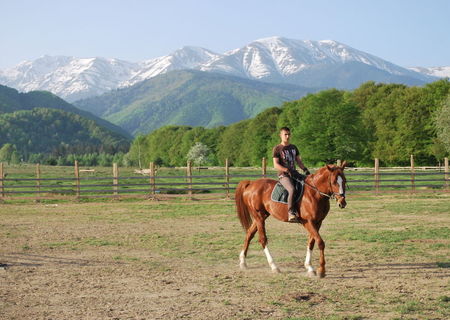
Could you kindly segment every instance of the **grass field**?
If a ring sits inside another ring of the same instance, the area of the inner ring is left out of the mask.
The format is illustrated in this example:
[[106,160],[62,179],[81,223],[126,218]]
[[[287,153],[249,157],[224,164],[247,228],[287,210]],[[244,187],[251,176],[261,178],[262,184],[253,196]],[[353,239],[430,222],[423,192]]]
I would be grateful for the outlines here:
[[[252,242],[247,261],[249,269],[241,272],[238,267],[238,258],[244,236],[231,201],[206,202],[183,200],[161,201],[144,200],[110,201],[82,203],[70,202],[0,203],[0,319],[303,319],[450,319],[450,198],[448,194],[381,196],[349,196],[347,209],[342,210],[333,206],[320,232],[326,243],[327,278],[306,278],[303,264],[306,248],[306,232],[299,225],[282,223],[269,218],[267,224],[270,250],[282,274],[272,274],[257,239]],[[316,268],[318,253],[315,249],[313,259]]]

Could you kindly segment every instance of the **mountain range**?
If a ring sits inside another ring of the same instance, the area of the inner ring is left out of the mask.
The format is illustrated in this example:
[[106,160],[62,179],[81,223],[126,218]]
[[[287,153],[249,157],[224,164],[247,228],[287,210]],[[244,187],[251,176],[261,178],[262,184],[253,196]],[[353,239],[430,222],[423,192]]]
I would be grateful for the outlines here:
[[207,49],[196,47],[185,47],[165,56],[138,62],[129,62],[117,59],[97,58],[80,58],[61,56],[45,56],[32,61],[26,61],[10,69],[0,71],[0,83],[22,91],[47,90],[71,102],[81,99],[99,95],[114,89],[129,87],[143,81],[171,71],[189,69],[222,74],[270,83],[287,83],[309,88],[324,88],[333,87],[341,89],[354,89],[365,81],[394,82],[410,85],[420,85],[450,75],[450,67],[430,69],[422,68],[404,68],[372,55],[335,41],[329,40],[318,41],[289,39],[281,37],[272,37],[254,41],[243,47],[220,54]]

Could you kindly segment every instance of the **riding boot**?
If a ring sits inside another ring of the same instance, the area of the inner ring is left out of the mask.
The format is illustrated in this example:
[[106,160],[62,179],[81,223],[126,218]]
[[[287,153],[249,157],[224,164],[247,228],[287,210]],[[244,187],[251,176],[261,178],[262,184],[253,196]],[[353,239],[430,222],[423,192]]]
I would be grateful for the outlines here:
[[294,211],[289,211],[288,214],[288,222],[298,222],[298,217],[296,212]]

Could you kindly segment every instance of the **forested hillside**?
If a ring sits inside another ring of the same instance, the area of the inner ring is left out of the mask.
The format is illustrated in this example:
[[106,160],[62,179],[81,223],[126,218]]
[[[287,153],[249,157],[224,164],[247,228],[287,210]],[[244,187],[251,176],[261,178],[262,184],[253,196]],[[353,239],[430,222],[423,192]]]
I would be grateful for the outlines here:
[[15,162],[23,161],[38,162],[46,162],[50,159],[55,159],[73,154],[113,154],[118,152],[127,153],[131,139],[123,130],[85,111],[79,110],[56,96],[48,92],[40,92],[20,93],[15,90],[4,86],[0,86],[0,161]]
[[310,92],[318,91],[314,89],[309,89],[287,84],[272,84],[225,75],[191,70],[173,71],[138,83],[130,87],[111,91],[100,96],[74,102],[77,107],[91,112],[125,129],[132,134],[145,134],[153,131],[165,125],[182,125],[201,126],[209,128],[226,125],[255,116],[266,108],[278,105],[284,102],[299,98]]
[[79,109],[55,95],[46,91],[33,91],[25,93],[18,92],[17,90],[6,86],[0,85],[0,114],[7,113],[23,110],[30,110],[36,108],[47,108],[61,110],[73,113],[94,121],[99,125],[107,128],[112,131],[117,133],[127,138],[131,138],[130,134],[118,126],[115,125],[96,116],[90,112]]
[[260,165],[261,157],[271,158],[272,147],[279,142],[278,129],[283,126],[290,127],[293,135],[291,141],[298,146],[305,162],[309,165],[317,165],[337,159],[345,159],[357,165],[371,164],[374,157],[379,158],[383,164],[400,165],[407,164],[412,153],[415,157],[418,164],[433,164],[450,153],[445,135],[438,133],[449,131],[439,126],[442,110],[449,108],[450,83],[447,78],[421,87],[409,87],[397,84],[380,84],[369,81],[353,91],[327,90],[263,111],[254,118],[238,122],[226,127],[211,128],[182,126],[167,126],[144,136],[137,137],[133,142],[129,155],[133,162],[138,163],[139,158],[144,163],[151,161],[166,165],[185,165],[187,153],[196,142],[201,142],[210,148],[210,164],[223,164],[226,157],[234,166]]
[[26,110],[3,114],[0,115],[0,146],[8,143],[16,146],[17,151],[28,160],[28,155],[32,153],[42,153],[64,155],[73,153],[78,154],[97,152],[105,152],[109,153],[127,150],[127,141],[117,134],[113,134],[105,128],[99,127],[93,120],[87,119],[75,114],[59,110],[44,108],[37,108],[30,110]]

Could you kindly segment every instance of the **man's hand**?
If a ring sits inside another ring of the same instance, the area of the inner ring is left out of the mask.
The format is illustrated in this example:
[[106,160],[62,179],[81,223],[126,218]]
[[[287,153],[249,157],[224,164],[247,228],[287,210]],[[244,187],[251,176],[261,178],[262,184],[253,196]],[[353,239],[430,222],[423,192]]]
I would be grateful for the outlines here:
[[311,174],[309,170],[305,167],[303,170],[306,176],[310,175]]

